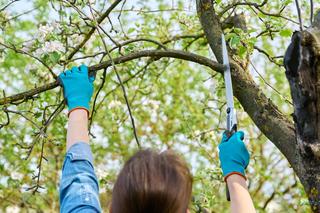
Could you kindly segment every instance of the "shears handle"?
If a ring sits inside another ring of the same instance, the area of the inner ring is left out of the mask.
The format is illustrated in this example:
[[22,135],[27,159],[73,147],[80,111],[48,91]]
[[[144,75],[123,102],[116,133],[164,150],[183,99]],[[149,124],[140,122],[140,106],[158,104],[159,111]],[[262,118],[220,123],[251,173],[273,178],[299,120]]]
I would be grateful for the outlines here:
[[237,124],[234,124],[230,130],[226,130],[225,133],[227,135],[228,139],[235,133],[237,132]]
[[95,79],[96,75],[96,71],[89,71],[88,73],[88,77],[94,77]]
[[[235,133],[237,132],[237,124],[234,124],[231,129],[232,130],[228,130],[224,133],[227,135],[228,139]],[[226,195],[227,201],[228,201],[232,200],[230,199],[230,195],[227,183],[226,184]]]

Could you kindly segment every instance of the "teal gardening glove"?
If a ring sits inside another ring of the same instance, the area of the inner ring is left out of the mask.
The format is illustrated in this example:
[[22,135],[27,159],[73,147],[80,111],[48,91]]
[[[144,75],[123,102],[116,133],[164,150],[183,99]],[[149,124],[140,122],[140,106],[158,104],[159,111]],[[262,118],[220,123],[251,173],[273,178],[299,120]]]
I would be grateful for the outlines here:
[[224,178],[225,182],[229,176],[233,174],[237,174],[240,175],[246,179],[245,174],[245,170],[249,163],[249,160],[250,156],[248,151],[243,141],[244,137],[244,133],[241,131],[237,131],[239,132],[234,133],[229,139],[225,133],[224,132],[221,142],[218,147],[219,149],[219,157]]
[[88,71],[88,67],[84,65],[79,66],[81,67],[72,67],[72,69],[64,72],[60,74],[58,78],[62,87],[63,85],[64,96],[67,102],[69,113],[75,109],[81,108],[87,110],[89,115],[89,103],[93,93],[93,83],[95,79],[95,76],[90,76],[89,78]]

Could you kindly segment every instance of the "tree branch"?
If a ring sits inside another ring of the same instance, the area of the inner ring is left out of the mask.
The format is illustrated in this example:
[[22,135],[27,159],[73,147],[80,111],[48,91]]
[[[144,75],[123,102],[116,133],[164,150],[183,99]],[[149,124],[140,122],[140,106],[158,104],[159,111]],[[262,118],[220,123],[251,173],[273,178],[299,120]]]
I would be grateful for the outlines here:
[[[113,60],[115,64],[119,64],[127,62],[136,59],[146,57],[155,57],[159,59],[163,57],[167,57],[185,60],[193,62],[209,67],[213,70],[220,72],[223,70],[223,65],[222,65],[207,58],[196,54],[190,53],[183,51],[175,50],[171,50],[147,50],[136,52],[123,56],[118,57],[110,60],[108,60],[99,64],[89,67],[89,72],[93,72],[110,67],[112,65],[112,61]],[[28,91],[0,99],[0,105],[13,104],[18,101],[31,99],[33,96],[41,93],[55,88],[60,85],[57,80],[48,84],[32,89]]]

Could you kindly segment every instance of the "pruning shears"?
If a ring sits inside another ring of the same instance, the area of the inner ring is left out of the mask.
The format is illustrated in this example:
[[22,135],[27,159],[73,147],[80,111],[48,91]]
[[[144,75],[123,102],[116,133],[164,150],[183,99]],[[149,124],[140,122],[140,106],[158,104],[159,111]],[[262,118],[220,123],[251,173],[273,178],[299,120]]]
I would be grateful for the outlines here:
[[[236,111],[234,107],[233,95],[232,82],[231,77],[230,66],[226,44],[224,34],[221,35],[222,42],[222,46],[223,64],[225,68],[224,71],[224,79],[226,91],[227,109],[227,122],[226,126],[227,128],[226,132],[225,132],[228,137],[231,137],[237,130],[237,124]],[[230,196],[228,188],[228,186],[226,186],[226,196],[228,201],[230,201]]]

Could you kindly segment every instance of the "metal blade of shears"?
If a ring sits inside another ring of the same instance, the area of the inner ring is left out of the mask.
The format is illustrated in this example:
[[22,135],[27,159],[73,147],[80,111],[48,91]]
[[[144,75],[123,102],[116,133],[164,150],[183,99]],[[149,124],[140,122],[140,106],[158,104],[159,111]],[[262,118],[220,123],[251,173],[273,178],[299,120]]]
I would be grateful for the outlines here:
[[[224,78],[226,91],[227,109],[227,131],[226,133],[229,138],[233,133],[237,131],[237,125],[236,112],[234,108],[233,94],[232,83],[230,67],[229,58],[227,50],[226,43],[224,36],[224,34],[222,34],[222,45],[223,63],[225,67],[224,74]],[[226,196],[228,201],[230,201],[230,195],[227,184],[226,187]]]
[[232,134],[236,129],[237,122],[235,109],[234,108],[233,93],[231,76],[229,59],[228,57],[228,53],[226,45],[226,43],[223,33],[222,36],[222,47],[223,59],[223,63],[225,67],[224,74],[224,78],[226,91],[227,109],[227,130]]

